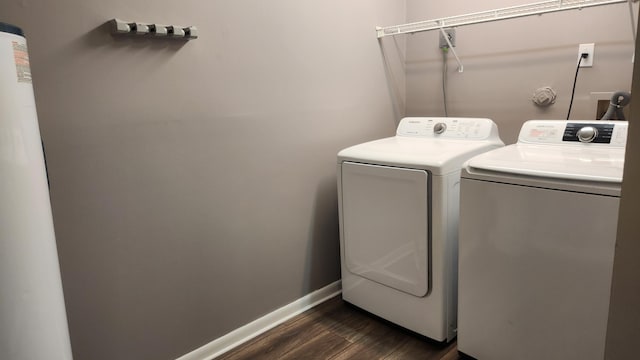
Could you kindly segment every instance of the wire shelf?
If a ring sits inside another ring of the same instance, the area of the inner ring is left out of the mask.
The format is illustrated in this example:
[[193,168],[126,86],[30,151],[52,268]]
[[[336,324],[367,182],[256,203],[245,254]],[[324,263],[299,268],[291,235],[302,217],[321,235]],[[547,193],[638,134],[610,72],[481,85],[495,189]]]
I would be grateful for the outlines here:
[[467,14],[417,22],[376,28],[378,38],[395,35],[435,30],[447,27],[457,27],[467,25],[501,20],[542,14],[590,7],[630,2],[633,0],[551,0],[540,2]]

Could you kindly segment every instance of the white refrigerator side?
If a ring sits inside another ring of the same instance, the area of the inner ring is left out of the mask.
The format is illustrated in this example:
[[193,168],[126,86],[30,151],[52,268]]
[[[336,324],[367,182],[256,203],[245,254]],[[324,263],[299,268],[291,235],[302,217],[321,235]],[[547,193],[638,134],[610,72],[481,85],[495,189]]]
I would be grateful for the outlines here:
[[25,38],[8,32],[0,31],[0,359],[25,360],[40,359],[67,360],[72,358],[53,223],[40,134],[39,130]]

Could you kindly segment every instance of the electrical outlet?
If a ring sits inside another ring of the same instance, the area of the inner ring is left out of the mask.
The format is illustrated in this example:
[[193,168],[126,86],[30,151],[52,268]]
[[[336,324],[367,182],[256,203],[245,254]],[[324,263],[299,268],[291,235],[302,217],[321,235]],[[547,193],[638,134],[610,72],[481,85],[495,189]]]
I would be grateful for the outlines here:
[[587,57],[582,59],[580,63],[580,67],[591,67],[593,66],[594,56],[594,50],[595,44],[593,43],[590,43],[586,44],[580,44],[579,46],[578,57],[578,62],[583,53],[587,53],[588,55]]
[[[450,28],[448,29],[444,29],[444,31],[449,39],[449,41],[454,48],[456,45],[456,33],[454,28]],[[441,31],[439,33],[439,47],[442,48],[447,47],[449,46]]]

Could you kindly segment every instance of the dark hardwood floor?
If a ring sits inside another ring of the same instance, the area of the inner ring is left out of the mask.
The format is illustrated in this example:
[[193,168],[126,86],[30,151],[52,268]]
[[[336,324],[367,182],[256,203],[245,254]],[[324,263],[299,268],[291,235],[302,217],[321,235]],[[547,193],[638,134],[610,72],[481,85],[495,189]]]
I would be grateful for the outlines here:
[[351,359],[359,360],[388,359],[404,359],[453,360],[464,359],[458,354],[455,342],[444,344],[430,340],[379,318],[345,302],[338,296],[305,312],[219,357],[215,360],[274,359],[330,359],[334,360]]

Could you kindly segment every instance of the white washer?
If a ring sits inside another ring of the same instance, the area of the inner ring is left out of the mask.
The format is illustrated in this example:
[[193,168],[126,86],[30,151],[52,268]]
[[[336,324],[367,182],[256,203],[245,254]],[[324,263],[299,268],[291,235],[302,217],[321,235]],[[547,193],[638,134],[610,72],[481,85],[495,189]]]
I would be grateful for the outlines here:
[[338,195],[339,199],[341,260],[343,295],[345,300],[372,313],[413,331],[439,341],[451,340],[456,334],[456,273],[457,229],[460,173],[462,163],[474,155],[502,146],[496,125],[490,119],[460,118],[403,118],[398,126],[396,136],[364,143],[342,150],[338,155]]
[[466,163],[462,173],[459,250],[459,317],[458,350],[477,359],[503,360],[542,359],[575,360],[603,360],[619,202],[628,124],[624,122],[590,121],[551,121],[531,120],[521,127],[518,143],[474,157]]

